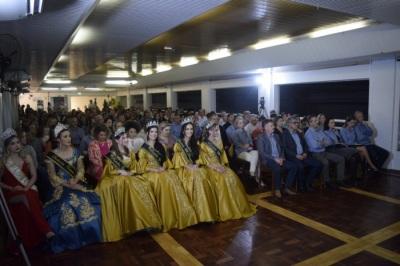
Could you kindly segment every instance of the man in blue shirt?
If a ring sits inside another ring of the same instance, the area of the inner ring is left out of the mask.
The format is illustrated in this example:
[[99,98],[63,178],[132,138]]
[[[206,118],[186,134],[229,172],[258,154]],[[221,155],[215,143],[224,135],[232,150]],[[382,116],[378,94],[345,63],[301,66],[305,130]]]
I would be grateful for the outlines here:
[[373,163],[376,167],[381,168],[389,156],[389,152],[381,147],[376,145],[372,143],[372,138],[373,132],[368,123],[364,121],[364,114],[360,111],[355,111],[354,116],[356,123],[354,129],[356,137],[356,142],[359,144],[365,145],[367,149],[369,155]]
[[295,195],[296,193],[290,190],[297,173],[297,168],[296,164],[290,161],[285,160],[282,146],[281,146],[279,138],[273,133],[275,128],[274,124],[272,120],[267,119],[263,121],[264,134],[257,138],[257,149],[259,153],[259,160],[261,164],[265,165],[270,168],[273,174],[274,184],[275,189],[274,193],[277,198],[281,198],[282,196],[280,191],[281,185],[281,170],[284,169],[287,171],[287,174],[284,191],[290,195]]
[[335,187],[333,181],[330,177],[329,173],[329,169],[330,163],[335,164],[337,176],[337,181],[342,182],[346,176],[344,175],[345,169],[345,158],[337,154],[327,152],[325,148],[330,145],[328,138],[321,129],[317,118],[314,114],[309,117],[309,126],[310,126],[305,135],[305,139],[307,143],[309,150],[314,158],[318,160],[323,164],[323,168],[322,172],[325,182],[328,187]]
[[177,139],[181,138],[180,137],[181,129],[181,117],[179,113],[175,113],[173,117],[173,123],[171,125],[171,134]]
[[[290,117],[288,120],[288,130],[285,130],[282,137],[284,149],[287,160],[297,164],[299,182],[300,186],[300,190],[305,191],[312,191],[312,184],[314,179],[320,174],[323,167],[321,162],[315,159],[308,156],[308,148],[303,136],[299,133],[298,129],[300,121],[295,117]],[[306,177],[305,173],[305,169],[308,169],[308,173]]]

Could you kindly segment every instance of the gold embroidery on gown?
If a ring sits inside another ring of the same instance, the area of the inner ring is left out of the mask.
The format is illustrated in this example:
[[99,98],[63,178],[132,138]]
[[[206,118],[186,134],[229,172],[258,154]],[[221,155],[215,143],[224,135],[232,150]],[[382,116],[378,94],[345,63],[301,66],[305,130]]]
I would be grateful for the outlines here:
[[149,168],[156,168],[161,167],[157,161],[148,151],[143,148],[139,149],[139,164],[140,170],[145,178],[149,181],[153,190],[156,200],[158,209],[161,216],[164,232],[174,228],[182,229],[197,223],[197,218],[194,210],[185,192],[179,179],[174,170],[167,169],[172,166],[170,161],[168,160],[164,162],[165,171],[157,173],[148,171]]
[[174,155],[172,161],[173,165],[176,170],[177,174],[181,181],[184,189],[193,205],[199,222],[209,222],[218,220],[218,207],[215,192],[212,186],[212,184],[207,175],[207,171],[203,168],[188,169],[186,166],[194,163],[186,155],[184,150],[182,148],[181,144],[177,143],[174,146]]
[[213,184],[213,188],[216,189],[215,194],[217,195],[219,218],[220,221],[224,221],[232,219],[238,219],[252,216],[256,211],[256,207],[248,202],[247,196],[242,184],[236,174],[228,166],[227,168],[228,160],[225,152],[223,149],[222,144],[216,146],[222,151],[221,158],[219,158],[209,145],[204,142],[200,144],[200,152],[199,163],[206,166],[210,164],[218,163],[223,165],[226,172],[220,173],[210,168],[207,168],[208,176]]
[[125,166],[130,170],[129,176],[120,175],[117,169],[115,169],[111,162],[107,160],[100,182],[96,188],[96,192],[101,198],[102,218],[102,222],[103,241],[107,242],[112,241],[117,241],[137,231],[145,229],[161,229],[161,219],[156,206],[156,201],[149,183],[141,175],[134,175],[136,172],[136,163],[135,155],[132,153],[130,157],[126,157],[123,161]]

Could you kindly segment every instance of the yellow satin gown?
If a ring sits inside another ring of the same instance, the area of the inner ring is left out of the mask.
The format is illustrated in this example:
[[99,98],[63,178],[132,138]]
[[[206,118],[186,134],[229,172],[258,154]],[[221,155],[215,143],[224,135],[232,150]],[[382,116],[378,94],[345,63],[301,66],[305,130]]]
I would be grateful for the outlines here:
[[207,168],[208,176],[213,184],[217,196],[218,206],[219,220],[224,221],[232,219],[238,219],[253,216],[256,211],[256,207],[248,201],[247,195],[241,182],[236,174],[228,166],[228,159],[221,143],[215,146],[222,152],[220,158],[209,145],[203,142],[200,145],[200,153],[199,164],[206,166],[210,164],[221,164],[226,169],[222,174],[208,167]]
[[153,172],[149,171],[149,168],[158,168],[160,165],[154,156],[144,148],[139,149],[139,163],[142,175],[149,181],[156,199],[158,210],[161,216],[162,222],[162,230],[165,232],[173,228],[182,229],[195,224],[198,222],[194,209],[189,200],[175,171],[170,169],[172,165],[168,158],[162,165],[166,170],[159,172]]
[[161,229],[161,218],[158,212],[155,199],[149,182],[139,175],[135,175],[137,164],[134,153],[131,153],[130,158],[125,158],[122,163],[130,169],[130,176],[121,175],[109,160],[107,160],[102,177],[96,188],[97,193],[101,198],[103,242],[117,241],[126,237],[135,232],[145,229]]
[[[193,169],[186,167],[188,165],[193,165],[191,154],[187,154],[182,147],[183,142],[179,143],[177,142],[174,146],[174,155],[172,161],[173,165],[192,204],[195,210],[199,222],[210,222],[218,220],[218,208],[215,191],[212,187],[212,183],[208,177],[206,169],[198,167]],[[191,153],[189,149],[187,153]]]

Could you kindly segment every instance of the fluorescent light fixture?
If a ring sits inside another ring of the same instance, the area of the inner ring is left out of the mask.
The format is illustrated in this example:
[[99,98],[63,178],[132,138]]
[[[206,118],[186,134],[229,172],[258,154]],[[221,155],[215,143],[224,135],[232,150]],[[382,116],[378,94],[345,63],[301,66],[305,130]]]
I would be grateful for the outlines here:
[[287,36],[283,36],[279,37],[265,40],[262,40],[251,46],[252,48],[257,50],[260,49],[276,46],[285,44],[291,42],[291,38],[290,38]]
[[334,34],[342,32],[349,31],[365,27],[369,25],[369,21],[357,21],[359,22],[354,22],[328,27],[319,29],[312,32],[308,34],[310,38],[316,38],[320,37]]
[[138,83],[137,80],[107,80],[106,79],[105,84],[110,85],[133,85]]
[[61,88],[61,91],[75,91],[78,89],[75,87],[65,87]]
[[60,80],[53,79],[49,80],[45,80],[45,83],[50,84],[69,84],[72,82],[69,80]]
[[231,55],[231,52],[229,48],[221,48],[214,50],[210,52],[209,53],[207,59],[210,61],[222,58],[227,57]]
[[200,61],[195,57],[193,56],[191,57],[182,57],[179,63],[180,66],[183,67],[196,64]]
[[59,89],[60,88],[48,87],[41,87],[41,90],[44,91],[58,91]]
[[76,93],[79,95],[82,95],[82,93],[80,92]]
[[61,55],[58,60],[58,62],[63,62],[68,60],[68,56],[66,55]]
[[85,90],[92,91],[101,91],[104,89],[95,87],[92,88],[88,87],[86,88],[85,89]]
[[169,65],[163,64],[161,64],[157,66],[156,71],[157,72],[163,72],[171,70],[173,68]]
[[107,78],[129,78],[130,76],[128,72],[129,71],[114,70],[111,70],[107,71]]
[[78,31],[73,40],[71,44],[74,45],[80,45],[85,43],[92,39],[94,35],[94,30],[90,29],[92,28],[85,27],[81,27]]
[[147,76],[153,74],[153,70],[151,69],[142,69],[142,70],[139,74],[143,76]]

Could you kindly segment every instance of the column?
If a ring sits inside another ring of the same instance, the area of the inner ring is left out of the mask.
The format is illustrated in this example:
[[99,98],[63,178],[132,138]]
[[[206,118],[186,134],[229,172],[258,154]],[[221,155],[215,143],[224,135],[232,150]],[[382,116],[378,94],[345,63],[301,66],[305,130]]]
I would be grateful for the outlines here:
[[174,110],[178,109],[177,100],[177,93],[173,91],[173,89],[171,85],[166,92],[166,97],[167,107],[173,108],[171,109]]
[[208,112],[212,111],[216,111],[216,91],[210,87],[209,83],[208,81],[205,87],[201,89],[201,103],[202,109],[205,109],[207,113]]
[[[396,61],[394,57],[390,59],[373,60],[370,65],[369,103],[369,121],[371,121],[375,128],[376,133],[374,137],[376,144],[386,149],[391,152],[392,156],[397,152],[393,150],[394,144],[394,138],[393,133],[398,122],[395,122],[395,111],[396,79]],[[388,168],[395,167],[390,161],[389,163]]]

